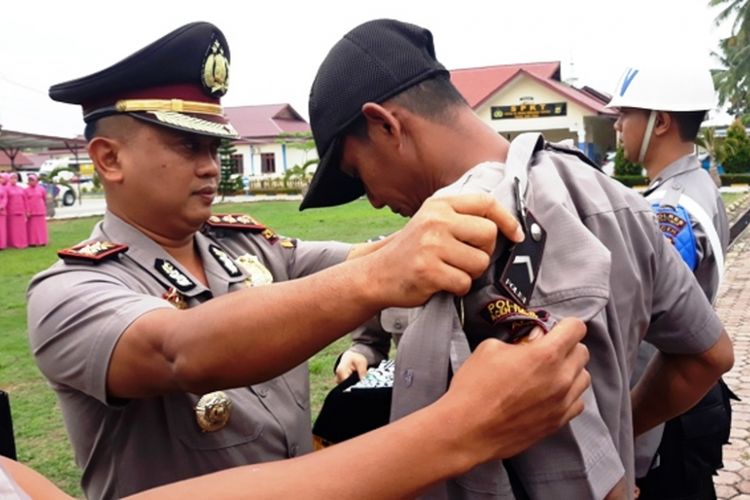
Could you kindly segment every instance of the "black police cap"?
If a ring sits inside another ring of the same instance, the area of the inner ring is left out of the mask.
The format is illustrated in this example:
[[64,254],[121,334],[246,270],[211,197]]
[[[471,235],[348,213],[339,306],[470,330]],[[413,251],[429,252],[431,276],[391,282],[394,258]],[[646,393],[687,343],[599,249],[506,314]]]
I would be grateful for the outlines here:
[[343,133],[361,114],[362,105],[368,102],[381,103],[420,82],[435,76],[449,73],[436,59],[431,32],[425,28],[391,19],[381,19],[365,23],[351,30],[332,48],[320,67],[311,89],[309,104],[310,121],[320,161],[308,191],[299,209],[338,205],[354,200],[365,193],[362,182],[347,175],[340,171],[341,140]]
[[85,123],[90,123],[106,116],[125,113],[136,118],[166,127],[203,135],[231,138],[237,138],[237,133],[224,115],[219,99],[228,91],[230,51],[224,35],[215,25],[205,22],[196,22],[182,26],[112,66],[91,75],[51,86],[49,96],[56,101],[82,105]]

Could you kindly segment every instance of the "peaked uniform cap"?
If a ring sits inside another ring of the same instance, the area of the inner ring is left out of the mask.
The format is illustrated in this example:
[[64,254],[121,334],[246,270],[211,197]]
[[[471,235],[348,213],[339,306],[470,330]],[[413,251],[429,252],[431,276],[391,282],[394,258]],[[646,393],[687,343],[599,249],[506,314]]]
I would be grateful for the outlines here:
[[346,130],[361,114],[361,107],[368,102],[381,103],[427,79],[448,73],[444,66],[436,60],[432,34],[425,28],[391,19],[378,19],[361,24],[345,35],[330,51],[320,66],[311,89],[309,104],[310,121],[320,161],[300,209],[338,205],[354,200],[365,193],[362,182],[343,173],[340,168],[341,143]]
[[85,123],[90,123],[104,117],[124,113],[139,119],[170,128],[203,135],[230,138],[237,138],[237,133],[224,115],[219,99],[228,91],[230,51],[223,33],[214,25],[206,22],[196,22],[180,27],[117,63],[96,73],[49,87],[49,95],[54,101],[82,105]]

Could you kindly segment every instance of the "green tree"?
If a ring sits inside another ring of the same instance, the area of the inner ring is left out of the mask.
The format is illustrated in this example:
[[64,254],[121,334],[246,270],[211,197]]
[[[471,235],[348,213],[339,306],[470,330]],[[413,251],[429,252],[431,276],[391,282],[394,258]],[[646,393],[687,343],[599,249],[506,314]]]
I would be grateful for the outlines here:
[[617,146],[614,162],[614,170],[615,176],[641,176],[643,168],[641,164],[631,162],[625,158],[624,150],[621,144]]
[[720,105],[728,104],[728,111],[735,116],[741,117],[750,114],[750,0],[709,0],[709,5],[713,7],[718,6],[722,8],[715,21],[717,25],[734,16],[731,35],[727,38],[720,41],[720,53],[713,53],[719,60],[723,68],[712,71],[715,85],[718,92]]
[[231,177],[232,173],[233,161],[232,156],[237,153],[232,141],[228,139],[222,139],[219,147],[220,167],[219,194],[221,194],[221,200],[224,201],[226,195],[235,193],[236,186]]
[[717,166],[724,163],[724,151],[723,144],[717,140],[714,128],[703,128],[694,142],[706,150],[710,157],[710,162],[709,173],[717,187],[721,186],[721,181]]
[[746,173],[750,172],[750,138],[748,138],[745,128],[741,120],[737,119],[729,127],[727,131],[727,136],[723,144],[725,159],[723,165],[727,173]]
[[319,158],[307,159],[308,153],[315,148],[315,143],[310,133],[300,132],[295,133],[285,133],[280,135],[277,142],[284,144],[289,148],[303,151],[305,160],[302,164],[296,164],[285,171],[283,181],[285,188],[288,188],[290,183],[296,180],[300,182],[303,194],[306,193],[307,189],[312,178],[312,173],[308,172],[309,168],[319,163]]

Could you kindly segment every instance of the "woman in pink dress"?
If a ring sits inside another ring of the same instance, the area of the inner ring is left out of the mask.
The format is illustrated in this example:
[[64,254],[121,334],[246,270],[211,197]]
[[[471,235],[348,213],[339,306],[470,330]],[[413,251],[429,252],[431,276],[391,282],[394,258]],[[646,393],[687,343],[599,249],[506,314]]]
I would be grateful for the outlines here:
[[24,248],[28,247],[26,220],[28,210],[26,206],[26,201],[23,188],[17,185],[17,173],[11,173],[9,177],[9,182],[6,188],[8,199],[6,210],[7,214],[7,221],[8,247],[19,248]]
[[7,248],[7,220],[6,216],[7,210],[7,200],[8,200],[6,188],[8,181],[8,174],[4,173],[0,173],[0,249],[4,249]]
[[28,176],[28,186],[24,191],[26,202],[28,219],[27,224],[28,244],[31,246],[45,246],[48,242],[48,234],[46,218],[46,191],[43,186],[39,184],[38,177],[33,173]]

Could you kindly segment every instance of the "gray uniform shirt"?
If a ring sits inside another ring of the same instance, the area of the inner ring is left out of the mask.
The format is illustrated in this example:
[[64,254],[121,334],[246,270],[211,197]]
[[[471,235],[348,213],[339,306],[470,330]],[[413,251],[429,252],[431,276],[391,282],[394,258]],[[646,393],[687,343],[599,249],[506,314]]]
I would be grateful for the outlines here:
[[[648,203],[638,194],[583,163],[574,156],[546,148],[535,155],[528,172],[529,184],[526,200],[530,210],[547,231],[547,244],[531,306],[544,309],[557,318],[573,315],[586,320],[588,332],[584,340],[591,354],[589,366],[595,403],[625,470],[629,496],[634,485],[632,419],[629,385],[638,345],[644,338],[666,353],[700,353],[711,347],[719,338],[723,327],[691,274],[660,233]],[[447,365],[444,345],[421,339],[426,335],[434,336],[439,323],[433,320],[439,310],[452,311],[452,300],[440,294],[427,304],[421,315],[407,328],[399,345],[394,392],[394,417],[402,416],[438,398],[446,388]],[[534,475],[524,485],[535,497],[537,492],[555,492],[547,498],[580,498],[595,497],[606,491],[611,475],[594,476],[563,459],[565,455],[552,452],[545,458],[544,467],[536,470],[532,461],[526,468]],[[433,497],[457,496],[494,497],[508,494],[496,465],[486,464],[465,476],[431,491]],[[583,463],[594,467],[608,455],[600,455],[601,434],[594,432],[587,436],[585,426],[577,427]],[[504,178],[496,190],[509,207],[514,207],[510,179]],[[587,416],[590,422],[596,422],[595,407],[587,400]],[[453,314],[451,330],[461,332],[457,316]],[[454,358],[458,350],[452,342],[449,352]]]
[[[109,212],[92,232],[92,240],[103,240],[130,245],[127,252],[97,265],[58,263],[33,278],[28,291],[28,325],[31,346],[38,365],[57,394],[78,464],[83,470],[82,487],[89,498],[115,498],[160,485],[238,465],[280,459],[311,451],[308,371],[305,364],[264,383],[224,391],[233,402],[228,425],[214,432],[202,432],[196,421],[195,406],[201,395],[181,393],[127,401],[112,401],[107,397],[106,378],[110,357],[121,334],[140,316],[155,309],[174,307],[161,296],[176,283],[157,270],[161,261],[169,262],[181,276],[196,285],[183,293],[189,307],[244,287],[251,274],[238,264],[239,275],[216,258],[212,246],[220,249],[234,262],[254,255],[269,270],[276,282],[297,278],[338,263],[346,257],[350,246],[337,243],[297,242],[294,247],[242,230],[207,230],[195,235],[196,246],[201,255],[209,285],[206,289],[151,239]],[[237,336],[253,333],[237,331]]]
[[[705,229],[695,216],[691,216],[690,223],[694,232],[697,256],[697,265],[693,273],[709,301],[713,302],[717,294],[723,269],[718,268],[717,251],[725,256],[729,235],[729,228],[724,204],[719,192],[709,175],[701,166],[695,154],[684,156],[668,166],[650,183],[646,196],[663,190],[668,197],[673,190],[688,197],[700,206],[709,218],[718,237],[720,248],[714,248],[710,242]],[[652,465],[663,434],[663,424],[636,438],[635,447],[636,477],[644,477]],[[639,350],[637,363],[633,378],[633,385],[637,382],[656,352],[655,348],[647,343],[643,343]]]

